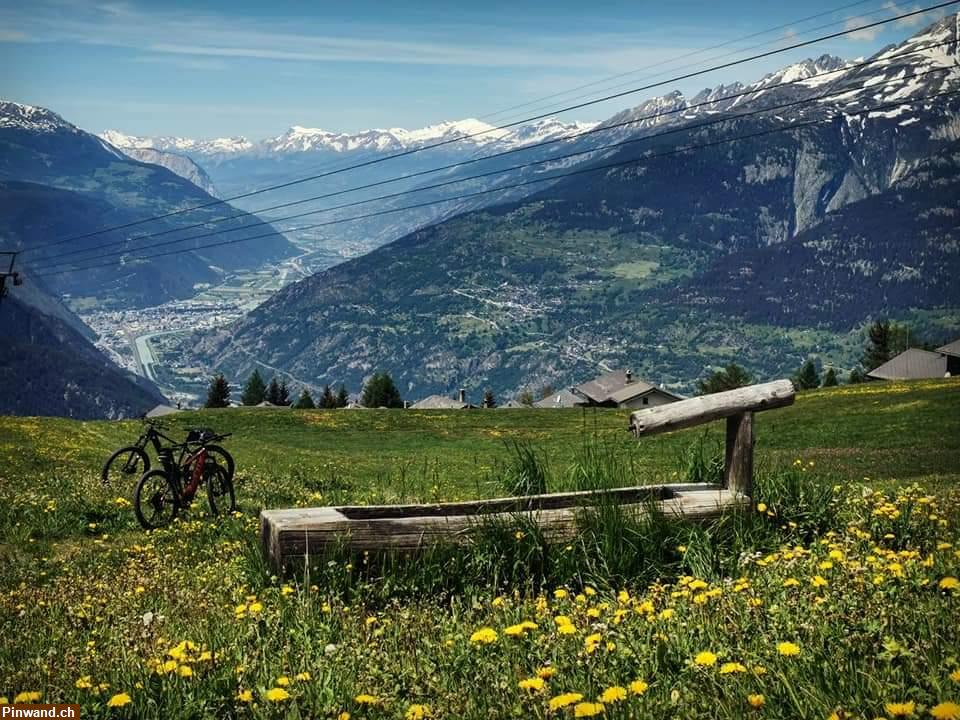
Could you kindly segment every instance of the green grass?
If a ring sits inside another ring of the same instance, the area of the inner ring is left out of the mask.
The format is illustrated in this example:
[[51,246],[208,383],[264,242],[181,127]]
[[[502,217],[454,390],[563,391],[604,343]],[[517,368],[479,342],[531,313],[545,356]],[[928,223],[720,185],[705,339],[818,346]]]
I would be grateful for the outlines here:
[[[605,717],[824,718],[837,709],[866,719],[885,715],[887,702],[912,701],[918,714],[960,695],[960,598],[942,579],[960,574],[957,488],[960,480],[960,381],[860,385],[800,394],[794,407],[757,414],[757,508],[702,527],[603,505],[581,517],[581,534],[566,547],[546,544],[534,525],[509,521],[482,527],[470,549],[436,548],[417,558],[332,554],[308,573],[272,578],[260,552],[255,515],[263,507],[490,497],[525,488],[569,489],[710,477],[723,425],[636,440],[628,436],[626,411],[491,410],[469,412],[225,410],[175,416],[170,424],[202,424],[235,434],[225,444],[235,453],[242,516],[210,520],[198,507],[169,529],[146,534],[137,527],[128,503],[131,488],[100,488],[99,466],[112,449],[135,438],[139,424],[0,417],[0,699],[37,691],[44,700],[80,702],[85,717],[304,717],[401,718],[421,703],[437,718],[572,717],[572,708],[549,711],[549,699],[571,691],[592,702],[613,686],[627,689],[627,699],[606,701]],[[542,690],[518,687],[544,667],[552,668]],[[497,634],[489,646],[470,638],[483,627]],[[778,652],[784,640],[800,646],[797,658]],[[704,650],[719,656],[715,666],[695,662]],[[107,700],[128,693],[131,705],[112,708]],[[750,707],[748,695],[764,695],[763,709]],[[635,679],[647,684],[641,695],[628,690]],[[362,693],[377,698],[372,706],[357,699]]]

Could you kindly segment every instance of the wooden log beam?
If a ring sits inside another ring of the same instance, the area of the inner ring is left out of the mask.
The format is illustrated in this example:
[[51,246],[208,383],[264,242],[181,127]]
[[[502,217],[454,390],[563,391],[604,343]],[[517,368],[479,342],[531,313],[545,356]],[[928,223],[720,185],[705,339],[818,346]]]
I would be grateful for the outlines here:
[[597,493],[563,493],[536,497],[549,499],[532,508],[531,504],[514,505],[511,511],[502,511],[504,501],[516,502],[519,498],[427,505],[304,508],[262,511],[260,520],[263,549],[271,566],[277,573],[302,564],[311,556],[321,559],[324,553],[337,549],[353,552],[384,551],[416,552],[435,544],[469,544],[484,526],[521,528],[528,523],[535,523],[549,542],[566,542],[576,537],[579,530],[579,516],[597,503],[597,495],[613,494],[610,499],[629,513],[644,513],[653,508],[669,516],[700,522],[717,517],[724,511],[746,506],[750,499],[716,486],[697,484],[676,484],[660,486],[644,486]]
[[630,427],[635,436],[648,435],[690,427],[711,421],[745,413],[761,411],[791,405],[796,397],[792,382],[786,379],[765,383],[683,400],[661,406],[636,411],[631,414]]
[[746,412],[728,417],[726,421],[726,439],[723,487],[733,492],[748,497],[752,497],[753,475],[753,453],[754,449],[753,418],[753,412]]

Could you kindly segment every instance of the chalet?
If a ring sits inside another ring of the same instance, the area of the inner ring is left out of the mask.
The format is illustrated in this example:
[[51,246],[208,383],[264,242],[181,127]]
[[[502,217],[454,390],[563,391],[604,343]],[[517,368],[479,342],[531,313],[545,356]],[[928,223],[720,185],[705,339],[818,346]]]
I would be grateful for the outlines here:
[[453,399],[443,395],[432,395],[417,402],[410,406],[410,409],[419,410],[452,409],[462,410],[463,409],[472,409],[476,407],[466,401],[466,391],[460,388],[458,399]]
[[540,400],[534,403],[534,407],[556,409],[562,408],[581,407],[588,404],[584,398],[574,393],[569,389],[563,389],[561,391],[549,394]]
[[948,377],[960,375],[960,340],[956,340],[933,351],[929,351],[917,348],[911,348],[901,353],[868,373],[868,378],[887,380],[899,380]]
[[600,376],[570,389],[571,393],[580,399],[579,404],[583,406],[634,408],[652,407],[674,402],[683,399],[683,397],[647,382],[635,378],[631,370],[618,370]]

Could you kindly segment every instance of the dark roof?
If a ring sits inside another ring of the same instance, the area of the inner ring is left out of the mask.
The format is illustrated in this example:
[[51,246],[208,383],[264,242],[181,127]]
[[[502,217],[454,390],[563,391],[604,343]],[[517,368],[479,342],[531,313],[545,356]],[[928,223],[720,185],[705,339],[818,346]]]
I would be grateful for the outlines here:
[[947,374],[947,357],[942,353],[913,348],[907,350],[866,374],[871,378],[891,380],[907,379],[942,378]]
[[954,341],[938,348],[936,351],[944,354],[960,357],[960,338]]

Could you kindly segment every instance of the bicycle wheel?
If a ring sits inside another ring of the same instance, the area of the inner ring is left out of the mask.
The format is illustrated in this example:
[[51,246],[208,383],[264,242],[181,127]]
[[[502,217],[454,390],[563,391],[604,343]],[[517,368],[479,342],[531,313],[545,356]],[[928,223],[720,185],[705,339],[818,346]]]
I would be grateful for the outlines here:
[[137,485],[134,495],[134,509],[138,520],[144,529],[155,529],[170,524],[176,517],[179,511],[178,493],[176,489],[163,470],[156,469],[144,473]]
[[124,486],[135,478],[139,478],[150,469],[150,458],[144,450],[137,446],[127,446],[114,452],[103,466],[101,473],[101,481],[104,486]]
[[235,464],[233,457],[223,447],[216,445],[205,445],[207,456],[212,458],[220,465],[225,468],[229,479],[232,484],[234,478]]
[[234,487],[225,468],[219,465],[213,465],[212,470],[205,478],[210,509],[212,515],[217,516],[220,512],[233,513],[237,508]]

